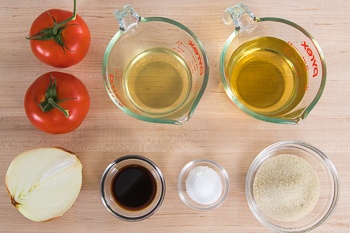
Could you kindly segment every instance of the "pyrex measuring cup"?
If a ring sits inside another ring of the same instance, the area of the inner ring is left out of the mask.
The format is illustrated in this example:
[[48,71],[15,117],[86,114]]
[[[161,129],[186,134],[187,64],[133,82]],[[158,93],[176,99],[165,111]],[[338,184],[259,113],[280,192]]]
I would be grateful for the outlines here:
[[108,94],[114,103],[124,112],[131,116],[141,120],[158,123],[183,124],[190,119],[206,88],[209,70],[207,56],[201,43],[191,31],[183,25],[168,18],[154,17],[141,18],[129,4],[121,10],[114,11],[119,23],[120,29],[110,41],[106,49],[103,62],[103,77]]
[[238,4],[225,10],[224,22],[228,25],[235,24],[235,30],[225,43],[220,60],[220,68],[222,81],[226,92],[229,97],[241,110],[258,119],[270,122],[293,124],[302,122],[318,101],[324,89],[326,78],[326,67],[323,54],[318,44],[306,30],[292,22],[278,18],[256,18],[249,8],[242,4]]

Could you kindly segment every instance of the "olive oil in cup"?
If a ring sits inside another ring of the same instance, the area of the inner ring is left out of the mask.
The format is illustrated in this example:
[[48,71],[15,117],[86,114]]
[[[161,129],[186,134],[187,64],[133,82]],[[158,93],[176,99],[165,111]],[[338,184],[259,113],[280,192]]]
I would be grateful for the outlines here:
[[245,4],[238,4],[233,7],[225,9],[224,22],[228,25],[234,25],[234,31],[225,43],[220,59],[221,80],[228,96],[237,107],[249,115],[260,120],[276,123],[293,124],[301,123],[315,106],[323,92],[326,80],[326,67],[323,54],[317,42],[306,30],[294,23],[284,19],[268,17],[264,18],[257,18]]
[[296,49],[286,42],[277,38],[271,37],[261,37],[244,43],[232,54],[225,71],[231,89],[239,101],[252,111],[267,116],[278,116],[288,112],[296,107],[302,99],[306,91],[307,85],[307,73],[304,61]]
[[161,171],[156,165],[156,164],[147,158],[137,155],[129,155],[118,158],[107,167],[102,176],[100,186],[102,203],[111,214],[120,219],[127,221],[139,221],[147,218],[154,214],[162,204],[165,194],[165,181]]

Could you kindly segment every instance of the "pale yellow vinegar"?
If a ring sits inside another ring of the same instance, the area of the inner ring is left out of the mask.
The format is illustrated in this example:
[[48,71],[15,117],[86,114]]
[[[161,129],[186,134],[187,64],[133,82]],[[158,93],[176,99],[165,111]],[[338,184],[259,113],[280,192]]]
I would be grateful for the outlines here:
[[231,56],[225,70],[228,81],[231,89],[239,101],[247,108],[259,114],[267,116],[277,116],[288,112],[297,106],[303,97],[305,93],[307,85],[307,73],[304,61],[295,48],[283,40],[271,37],[262,37],[247,42],[241,45]]
[[160,114],[170,112],[179,107],[186,99],[189,93],[191,86],[191,76],[186,62],[174,52],[168,49],[160,48],[156,48],[154,49],[146,50],[138,55],[130,62],[125,71],[125,85],[129,98],[134,105],[142,111],[154,114]]

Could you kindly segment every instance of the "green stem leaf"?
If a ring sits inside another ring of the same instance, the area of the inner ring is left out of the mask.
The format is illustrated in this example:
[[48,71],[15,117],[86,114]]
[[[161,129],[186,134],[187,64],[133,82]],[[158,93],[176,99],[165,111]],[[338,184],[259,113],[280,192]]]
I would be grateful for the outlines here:
[[70,50],[68,51],[73,52],[73,50],[69,49],[65,44],[62,37],[62,33],[65,28],[69,26],[76,25],[78,24],[67,24],[70,22],[76,19],[77,14],[76,11],[76,0],[73,0],[74,6],[73,13],[71,17],[61,22],[57,23],[57,22],[53,16],[48,12],[52,19],[53,20],[54,26],[49,28],[46,28],[35,34],[31,36],[28,36],[27,39],[34,40],[53,40],[57,43],[62,47],[63,51],[65,51],[65,49]]
[[73,0],[74,6],[73,11],[73,15],[69,18],[59,23],[54,26],[52,31],[53,35],[57,35],[59,29],[66,24],[71,21],[75,20],[76,18],[76,0]]
[[51,98],[48,99],[48,103],[49,103],[54,107],[64,113],[65,117],[68,118],[69,116],[69,111],[63,108],[59,105]]
[[[60,106],[59,104],[66,101],[78,99],[76,98],[71,98],[59,99],[57,91],[56,82],[56,80],[51,74],[50,79],[49,85],[48,87],[45,94],[45,99],[41,103],[37,103],[37,104],[41,109],[44,112],[48,112],[55,108],[61,111],[65,116],[67,119],[69,116],[69,111]],[[36,103],[36,98],[34,95],[34,100]]]

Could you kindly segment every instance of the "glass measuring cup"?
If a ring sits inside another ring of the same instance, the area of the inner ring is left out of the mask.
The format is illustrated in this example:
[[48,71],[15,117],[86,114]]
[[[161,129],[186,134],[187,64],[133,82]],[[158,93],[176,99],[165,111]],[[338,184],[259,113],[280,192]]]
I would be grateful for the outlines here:
[[114,11],[119,23],[120,29],[110,41],[106,49],[103,62],[103,78],[108,95],[112,100],[122,111],[135,118],[149,122],[175,124],[183,124],[189,120],[193,113],[203,94],[207,84],[209,72],[209,68],[206,54],[201,43],[193,33],[183,25],[171,19],[158,17],[140,17],[130,5],[126,5],[123,9]]
[[235,30],[225,43],[220,60],[220,69],[222,82],[225,90],[230,99],[243,111],[255,118],[269,122],[291,124],[301,123],[317,103],[322,94],[326,80],[326,67],[323,54],[318,44],[306,30],[292,22],[278,18],[256,18],[248,7],[241,3],[225,10],[223,20],[226,25],[235,24]]

